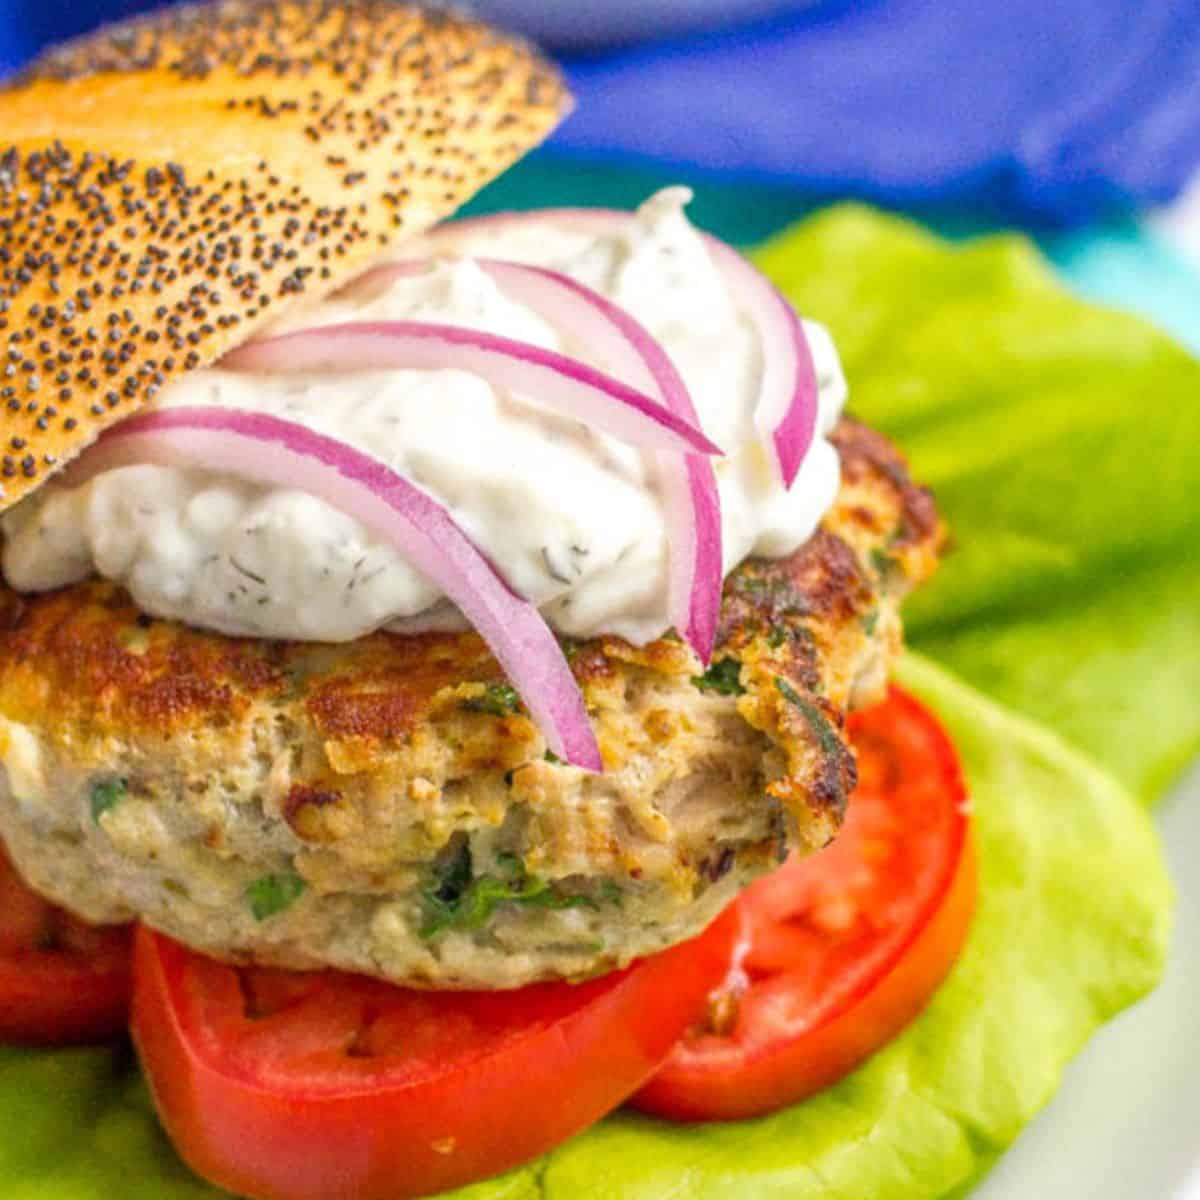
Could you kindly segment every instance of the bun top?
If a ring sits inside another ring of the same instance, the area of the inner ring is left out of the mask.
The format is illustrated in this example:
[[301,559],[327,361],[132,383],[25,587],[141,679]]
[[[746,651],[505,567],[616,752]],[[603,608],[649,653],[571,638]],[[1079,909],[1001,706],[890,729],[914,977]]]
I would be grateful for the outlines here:
[[391,244],[420,233],[449,214],[548,134],[570,105],[559,73],[528,46],[454,13],[384,0],[220,0],[181,7],[116,26],[49,52],[0,93],[0,511],[16,502],[113,424],[149,402],[173,377],[212,362],[301,294],[333,291]]

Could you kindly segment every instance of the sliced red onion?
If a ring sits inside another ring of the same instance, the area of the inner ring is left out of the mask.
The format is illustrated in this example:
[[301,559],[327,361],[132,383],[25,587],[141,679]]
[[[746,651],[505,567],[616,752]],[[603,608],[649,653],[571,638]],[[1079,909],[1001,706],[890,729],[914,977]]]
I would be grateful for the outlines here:
[[815,437],[818,419],[818,389],[814,359],[802,323],[789,302],[759,270],[732,247],[707,235],[701,236],[731,292],[737,307],[751,318],[762,342],[762,378],[755,424],[773,451],[774,460],[786,490],[792,486]]
[[101,472],[123,465],[149,463],[229,473],[257,482],[306,491],[361,522],[446,593],[485,640],[557,756],[584,769],[600,772],[604,767],[583,699],[560,645],[536,608],[515,594],[439,503],[386,465],[348,445],[289,420],[250,411],[199,406],[162,409],[136,415],[109,429],[69,470],[68,482],[79,484]]
[[[519,263],[478,258],[476,263],[504,293],[542,317],[619,378],[655,396],[674,413],[698,429],[701,422],[685,383],[665,350],[639,322],[601,295],[560,272]],[[705,664],[710,660],[717,634],[723,577],[720,499],[713,465],[705,456],[661,453],[657,458],[667,512],[667,532],[670,550],[669,619]],[[429,269],[430,260],[421,259],[379,267],[354,285],[385,284]]]
[[[770,451],[784,486],[790,489],[815,436],[818,418],[818,392],[814,360],[803,326],[790,304],[766,277],[735,249],[703,232],[701,238],[726,283],[738,308],[751,320],[760,338],[763,359],[760,390],[755,423]],[[450,244],[477,231],[498,231],[534,221],[539,223],[556,222],[567,228],[602,234],[625,228],[636,218],[634,214],[608,209],[560,208],[468,218],[444,224],[422,238],[423,245]]]
[[229,354],[221,365],[234,370],[285,372],[327,370],[418,369],[461,369],[635,446],[645,449],[720,455],[720,449],[693,424],[651,397],[576,360],[532,345],[480,331],[449,325],[399,321],[395,322],[357,322],[302,330],[248,343]]

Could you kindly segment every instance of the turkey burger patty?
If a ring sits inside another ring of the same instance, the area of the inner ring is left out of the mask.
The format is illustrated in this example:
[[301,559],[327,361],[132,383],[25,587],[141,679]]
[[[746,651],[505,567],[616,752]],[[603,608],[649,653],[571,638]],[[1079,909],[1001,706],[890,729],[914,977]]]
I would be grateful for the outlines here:
[[424,986],[496,988],[604,971],[697,933],[746,882],[772,868],[790,845],[821,846],[835,830],[855,773],[842,730],[846,710],[878,699],[900,642],[898,601],[934,567],[942,533],[928,493],[910,483],[903,460],[881,436],[846,418],[832,435],[843,471],[839,497],[817,533],[788,559],[746,561],[726,582],[718,649],[706,673],[673,636],[639,647],[612,637],[569,643],[569,660],[585,697],[607,766],[599,776],[548,759],[544,741],[478,636],[375,634],[341,646],[230,638],[147,617],[113,584],[91,581],[35,598],[6,592],[0,650],[0,758],[4,768],[0,831],[21,871],[39,891],[93,922],[142,919],[191,945],[223,957],[293,967],[334,966]]

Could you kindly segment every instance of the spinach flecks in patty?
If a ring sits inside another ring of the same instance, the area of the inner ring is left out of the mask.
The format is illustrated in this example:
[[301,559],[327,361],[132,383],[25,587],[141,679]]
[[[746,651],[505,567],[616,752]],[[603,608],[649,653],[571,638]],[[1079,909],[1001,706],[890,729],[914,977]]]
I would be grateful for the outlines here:
[[542,878],[528,874],[520,858],[510,854],[498,855],[496,862],[497,874],[474,875],[470,845],[464,840],[441,862],[435,865],[430,882],[423,890],[428,916],[421,930],[421,937],[430,939],[447,930],[473,931],[485,928],[501,905],[511,904],[553,910],[595,906],[588,896],[559,894]]
[[92,786],[90,794],[90,809],[93,821],[98,824],[105,813],[115,808],[128,795],[128,782],[123,778],[114,778],[97,782]]
[[293,905],[307,889],[305,881],[293,873],[278,873],[264,876],[254,881],[247,887],[245,895],[253,915],[257,921],[262,922],[284,911]]
[[483,695],[462,700],[459,707],[465,711],[483,713],[497,717],[501,717],[518,713],[522,706],[517,691],[507,684],[488,685]]
[[787,701],[803,715],[813,733],[816,737],[822,751],[827,755],[839,757],[844,753],[845,748],[832,724],[818,706],[800,696],[787,680],[778,676],[775,681],[777,688]]
[[691,683],[702,692],[714,692],[721,695],[735,696],[744,694],[745,690],[740,681],[741,662],[737,659],[732,657],[726,657],[715,662],[701,675],[692,677]]

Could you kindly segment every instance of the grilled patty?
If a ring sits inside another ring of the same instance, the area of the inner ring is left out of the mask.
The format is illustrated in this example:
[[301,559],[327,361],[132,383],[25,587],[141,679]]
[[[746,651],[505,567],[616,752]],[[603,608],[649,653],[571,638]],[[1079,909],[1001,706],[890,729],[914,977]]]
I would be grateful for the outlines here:
[[788,560],[749,560],[727,579],[717,654],[707,672],[673,636],[640,648],[610,637],[567,645],[606,760],[605,774],[593,776],[554,760],[482,641],[473,634],[403,637],[382,633],[340,646],[226,638],[146,617],[119,588],[96,580],[36,598],[0,591],[0,835],[33,887],[88,920],[104,923],[140,918],[196,948],[227,958],[297,968],[333,966],[419,986],[499,988],[608,970],[697,933],[738,890],[795,848],[820,848],[837,830],[856,773],[842,733],[846,712],[879,697],[901,642],[898,603],[935,565],[943,532],[928,492],[912,484],[902,458],[880,435],[847,418],[835,434],[844,476],[837,503],[816,535]]

